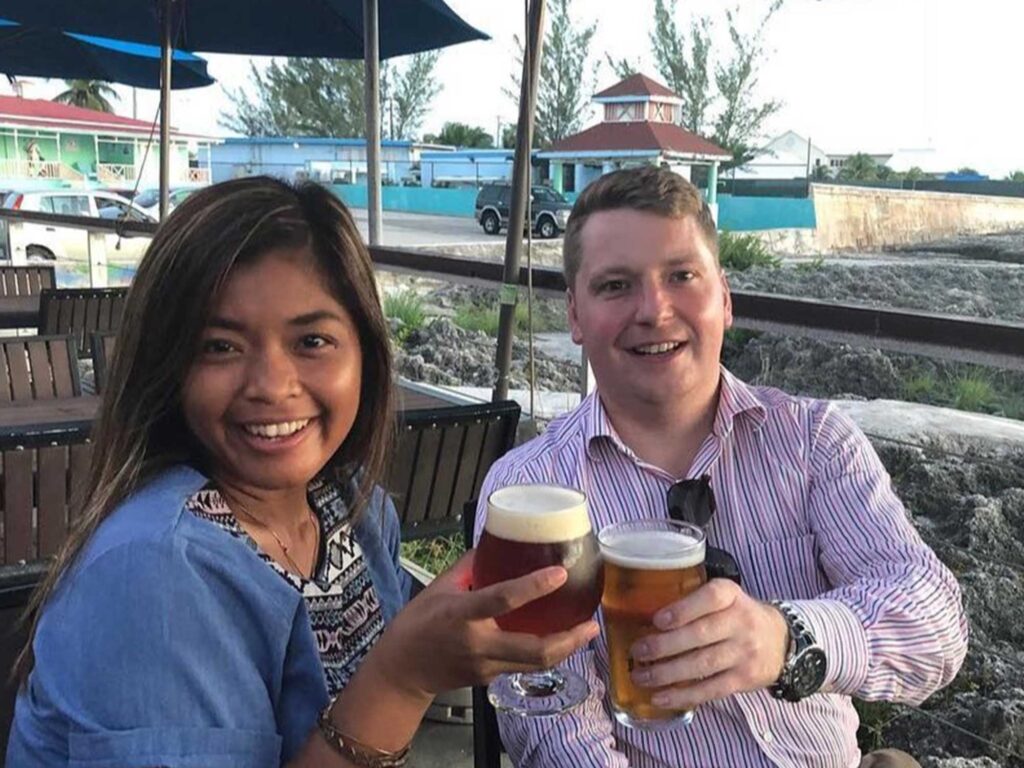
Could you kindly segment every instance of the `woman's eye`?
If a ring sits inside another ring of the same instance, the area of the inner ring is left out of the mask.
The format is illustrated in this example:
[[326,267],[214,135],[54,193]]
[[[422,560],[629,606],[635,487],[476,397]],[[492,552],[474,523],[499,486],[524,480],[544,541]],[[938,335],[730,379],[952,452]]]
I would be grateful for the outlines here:
[[316,334],[308,334],[310,335],[303,336],[300,343],[304,349],[318,349],[327,346],[329,343],[328,339],[323,336]]
[[228,353],[234,350],[234,346],[228,341],[221,339],[209,339],[202,342],[201,348],[202,354],[213,354],[215,355]]

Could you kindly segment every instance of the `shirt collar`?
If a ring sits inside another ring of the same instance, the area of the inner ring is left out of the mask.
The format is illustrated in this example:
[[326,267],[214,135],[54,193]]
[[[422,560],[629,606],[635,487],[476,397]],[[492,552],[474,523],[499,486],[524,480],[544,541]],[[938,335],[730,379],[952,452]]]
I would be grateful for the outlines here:
[[[749,385],[737,378],[722,365],[720,369],[720,383],[718,403],[712,431],[718,438],[725,438],[730,434],[739,415],[749,419],[755,429],[760,429],[767,417],[766,408]],[[582,404],[582,423],[588,457],[596,462],[601,460],[600,444],[608,440],[621,452],[635,459],[635,454],[621,439],[615,430],[599,397],[599,392],[595,390],[589,394]]]

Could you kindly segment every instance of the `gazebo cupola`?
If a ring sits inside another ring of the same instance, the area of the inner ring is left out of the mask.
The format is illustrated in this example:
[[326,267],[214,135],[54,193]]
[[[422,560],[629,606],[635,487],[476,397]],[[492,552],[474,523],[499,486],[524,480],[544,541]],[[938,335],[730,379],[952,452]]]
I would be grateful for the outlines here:
[[634,122],[643,121],[673,124],[679,124],[683,100],[666,87],[642,74],[637,73],[594,95],[593,102],[603,105],[603,122],[608,123]]

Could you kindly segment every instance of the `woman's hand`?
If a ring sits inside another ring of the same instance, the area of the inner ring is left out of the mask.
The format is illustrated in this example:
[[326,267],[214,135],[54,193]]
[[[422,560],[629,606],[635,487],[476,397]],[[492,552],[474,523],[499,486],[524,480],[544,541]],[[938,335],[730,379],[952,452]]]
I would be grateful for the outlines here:
[[554,591],[566,583],[566,569],[557,566],[542,569],[522,577],[470,592],[473,553],[472,549],[446,572],[440,575],[399,613],[366,661],[377,666],[380,675],[393,686],[415,696],[433,696],[442,691],[475,684],[486,683],[501,673],[536,670],[554,666],[596,636],[600,630],[592,619],[567,631],[543,637],[502,631],[494,618]]

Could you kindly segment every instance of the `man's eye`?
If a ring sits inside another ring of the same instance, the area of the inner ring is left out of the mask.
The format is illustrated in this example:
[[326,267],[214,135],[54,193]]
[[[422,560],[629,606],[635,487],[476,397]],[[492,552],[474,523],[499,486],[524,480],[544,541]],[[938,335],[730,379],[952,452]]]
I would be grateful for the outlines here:
[[598,293],[615,293],[623,291],[627,289],[628,285],[627,281],[620,279],[606,280],[598,286]]
[[670,280],[673,282],[687,282],[693,279],[695,275],[692,271],[686,270],[678,270],[671,273]]

